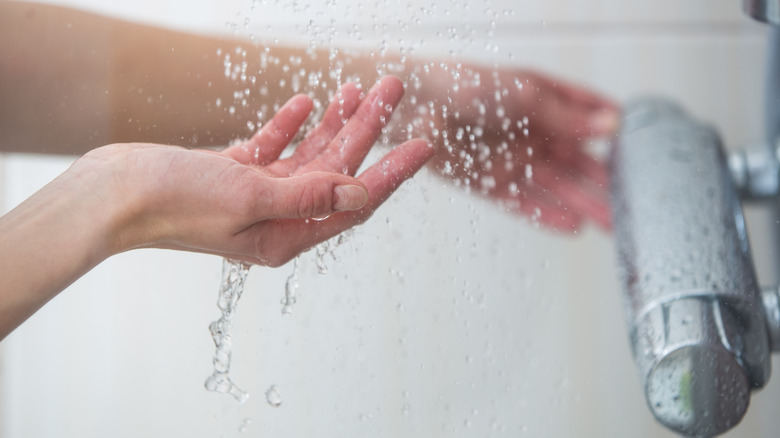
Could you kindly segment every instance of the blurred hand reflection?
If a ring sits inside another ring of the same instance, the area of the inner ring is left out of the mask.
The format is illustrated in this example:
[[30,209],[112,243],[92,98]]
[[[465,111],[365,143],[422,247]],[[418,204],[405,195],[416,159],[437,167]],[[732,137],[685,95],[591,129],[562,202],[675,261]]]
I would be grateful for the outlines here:
[[442,64],[431,64],[425,73],[419,75],[416,99],[405,112],[416,127],[428,131],[437,144],[437,153],[432,163],[439,173],[474,192],[482,194],[501,203],[506,209],[528,216],[544,226],[567,232],[577,231],[586,221],[592,221],[606,230],[611,227],[608,201],[607,172],[604,164],[586,150],[589,139],[613,135],[618,125],[618,109],[615,104],[595,93],[532,71],[507,69],[494,70],[460,64],[449,67]]

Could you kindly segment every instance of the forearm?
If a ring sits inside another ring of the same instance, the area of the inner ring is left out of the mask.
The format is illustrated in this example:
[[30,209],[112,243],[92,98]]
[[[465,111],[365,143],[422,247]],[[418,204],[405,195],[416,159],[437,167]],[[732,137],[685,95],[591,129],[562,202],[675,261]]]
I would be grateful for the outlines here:
[[[304,49],[281,47],[265,48],[244,40],[183,33],[109,18],[75,10],[31,3],[0,2],[0,39],[5,47],[0,62],[0,150],[77,154],[108,143],[137,141],[194,146],[223,145],[236,138],[249,136],[252,132],[247,123],[269,116],[275,108],[269,107],[265,114],[257,114],[264,104],[282,102],[297,92],[307,91],[323,103],[327,101],[329,91],[321,86],[299,91],[290,86],[297,71],[289,72],[294,60],[302,60],[305,71],[321,72],[328,81],[330,68],[341,64],[369,85],[377,75],[367,60],[355,59],[344,61],[329,59],[330,52],[307,53]],[[233,62],[226,75],[225,58]]]
[[[214,141],[224,142],[238,124],[209,115],[208,105],[226,92],[227,84],[216,54],[219,40],[174,32],[125,22],[70,9],[26,3],[0,2],[0,38],[5,48],[0,64],[0,149],[38,152],[80,154],[95,147],[129,138],[136,140],[152,139],[167,143],[189,140],[195,132],[210,135]],[[211,138],[200,138],[205,143]]]
[[[440,150],[445,143],[442,131],[454,128],[443,121],[457,112],[455,125],[472,125],[478,122],[483,129],[498,130],[504,121],[495,115],[513,105],[525,108],[522,115],[533,115],[540,101],[532,83],[520,94],[515,84],[541,80],[540,76],[517,70],[502,71],[468,64],[419,59],[401,61],[399,54],[342,49],[313,49],[256,44],[248,39],[189,34],[47,5],[0,1],[0,41],[4,54],[0,59],[0,150],[79,154],[101,145],[126,142],[149,142],[197,147],[224,145],[235,139],[248,137],[277,110],[279,105],[296,93],[307,93],[323,106],[343,82],[358,82],[367,89],[383,74],[395,74],[406,84],[407,96],[397,113],[392,131],[393,141],[426,135]],[[496,97],[499,92],[518,95],[499,102]]]
[[66,173],[52,182],[0,219],[0,271],[4,275],[0,291],[0,340],[4,337],[63,289],[107,257],[110,252],[110,221],[115,217],[110,211],[110,204],[104,201],[79,180]]

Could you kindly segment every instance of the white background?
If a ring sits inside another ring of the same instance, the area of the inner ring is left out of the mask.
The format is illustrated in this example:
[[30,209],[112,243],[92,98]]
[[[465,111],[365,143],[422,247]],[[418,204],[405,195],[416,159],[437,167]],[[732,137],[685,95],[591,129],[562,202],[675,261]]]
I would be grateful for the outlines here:
[[[211,369],[212,343],[207,327],[219,315],[215,304],[222,263],[218,257],[153,250],[136,251],[112,258],[75,283],[0,344],[0,437],[275,436],[397,436],[664,437],[673,435],[656,424],[647,408],[628,346],[611,236],[590,227],[572,238],[552,234],[425,174],[408,183],[337,251],[338,261],[326,257],[328,274],[317,274],[312,252],[302,256],[299,272],[299,300],[291,316],[282,316],[280,303],[292,264],[277,269],[253,268],[237,313],[232,378],[252,395],[246,406],[202,388]],[[742,15],[738,0],[657,0],[649,3],[606,0],[403,2],[318,1],[259,5],[251,12],[249,0],[194,2],[179,0],[119,2],[75,0],[58,2],[130,19],[194,31],[228,33],[226,23],[250,19],[248,30],[264,37],[298,35],[309,20],[333,20],[338,27],[359,25],[370,49],[382,36],[371,31],[378,24],[416,23],[402,37],[421,41],[420,54],[451,49],[449,41],[436,38],[438,30],[472,28],[477,40],[460,48],[464,56],[478,60],[540,69],[591,87],[622,102],[642,94],[671,95],[698,117],[717,124],[727,145],[739,145],[761,136],[765,53],[763,27]],[[73,158],[0,155],[0,204],[5,212],[66,168]],[[729,437],[777,437],[780,402],[780,377],[754,397],[744,422]],[[762,280],[774,281],[762,233],[763,217],[751,214],[751,230]],[[278,387],[284,402],[277,409],[266,404],[263,394],[272,384]],[[501,12],[492,37],[488,9]],[[487,41],[499,51],[484,50]]]

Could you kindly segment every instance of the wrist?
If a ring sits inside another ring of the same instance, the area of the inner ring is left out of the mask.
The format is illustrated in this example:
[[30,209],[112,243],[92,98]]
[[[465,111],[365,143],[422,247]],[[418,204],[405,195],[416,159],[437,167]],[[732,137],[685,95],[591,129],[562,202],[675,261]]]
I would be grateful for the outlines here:
[[61,177],[67,189],[73,192],[77,205],[74,210],[82,214],[91,231],[93,255],[99,262],[113,255],[142,246],[146,243],[144,229],[141,225],[143,214],[143,183],[130,178],[134,164],[139,158],[133,153],[135,149],[130,145],[109,145],[92,150],[79,159]]
[[0,270],[3,274],[3,294],[0,294],[0,339],[7,334],[63,289],[117,251],[115,236],[125,208],[122,203],[112,199],[113,193],[110,184],[97,177],[105,170],[91,168],[88,157],[79,160],[66,171],[16,207],[0,219]]

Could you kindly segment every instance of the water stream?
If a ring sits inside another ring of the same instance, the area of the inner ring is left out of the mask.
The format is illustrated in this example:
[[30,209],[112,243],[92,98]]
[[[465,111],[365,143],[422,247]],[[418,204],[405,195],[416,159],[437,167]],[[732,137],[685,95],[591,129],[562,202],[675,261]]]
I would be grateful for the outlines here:
[[[237,108],[249,108],[249,95],[271,96],[273,86],[282,94],[289,92],[309,94],[314,100],[314,112],[301,130],[305,133],[317,123],[327,103],[315,98],[318,90],[326,89],[331,96],[345,82],[354,81],[365,88],[371,84],[359,84],[359,78],[346,73],[350,53],[371,53],[377,75],[394,74],[404,77],[406,101],[420,116],[401,126],[390,124],[377,143],[387,146],[398,142],[398,138],[390,139],[392,131],[403,132],[408,139],[421,135],[438,142],[451,153],[451,159],[443,162],[439,171],[456,186],[467,192],[475,190],[483,194],[504,190],[511,194],[505,202],[519,204],[524,182],[533,180],[532,146],[512,152],[506,142],[495,146],[486,133],[485,119],[499,120],[497,128],[511,141],[529,138],[528,118],[507,115],[504,100],[512,89],[522,90],[525,84],[520,79],[499,77],[496,72],[478,71],[458,63],[424,61],[416,55],[425,51],[426,39],[407,39],[403,36],[413,27],[420,35],[429,34],[432,41],[448,41],[450,47],[461,47],[445,53],[444,60],[455,60],[465,48],[479,44],[475,38],[476,30],[467,25],[437,30],[423,25],[438,13],[447,14],[468,6],[466,2],[452,0],[432,9],[406,10],[409,20],[389,26],[377,15],[370,26],[354,25],[346,29],[346,36],[360,45],[369,35],[382,40],[375,45],[362,49],[338,47],[344,31],[335,20],[325,18],[340,8],[352,13],[351,6],[327,0],[324,8],[316,2],[294,2],[290,4],[276,0],[252,0],[248,15],[240,14],[236,23],[227,23],[238,37],[247,37],[250,43],[266,47],[260,54],[256,71],[247,50],[241,47],[227,47],[218,51],[226,76],[236,83],[234,96],[217,99],[215,107],[232,117],[238,116]],[[249,396],[229,379],[232,318],[249,270],[247,265],[225,259],[218,305],[223,315],[209,326],[216,348],[213,373],[204,384],[211,391],[230,394],[243,404]],[[306,54],[287,57],[278,56],[274,48],[280,41],[273,23],[264,18],[279,12],[289,13],[291,7],[296,17],[308,15],[312,17],[292,26],[300,37],[308,38]],[[467,111],[450,100],[435,103],[426,97],[426,84],[440,80],[451,83],[452,93],[474,94]],[[317,272],[327,274],[326,255],[338,261],[334,251],[350,237],[348,232],[318,244],[312,251]],[[300,255],[294,259],[281,302],[282,315],[290,315],[298,299]],[[482,12],[489,20],[482,43],[489,53],[499,52],[492,36],[497,22],[510,12],[495,9],[486,1]],[[253,134],[281,105],[269,97],[262,100],[255,112],[257,119],[246,122],[249,135]],[[521,179],[498,183],[488,172],[494,166],[522,166]],[[452,133],[432,125],[432,120],[462,117],[470,119]],[[265,71],[280,68],[284,75],[278,85],[262,81]],[[266,390],[267,401],[273,407],[282,403],[275,385]],[[329,64],[315,68],[321,49],[326,49]],[[386,0],[384,5],[376,4],[377,11],[396,7]],[[542,212],[537,211],[530,219],[537,223]],[[455,143],[465,144],[458,153]],[[253,32],[262,29],[262,37]]]
[[213,373],[209,376],[204,384],[207,390],[231,395],[241,403],[245,403],[249,396],[247,392],[236,386],[229,376],[232,353],[232,320],[239,300],[244,289],[245,282],[249,272],[249,265],[228,259],[223,260],[222,278],[217,305],[221,312],[220,318],[212,322],[209,327],[216,349],[213,359]]

